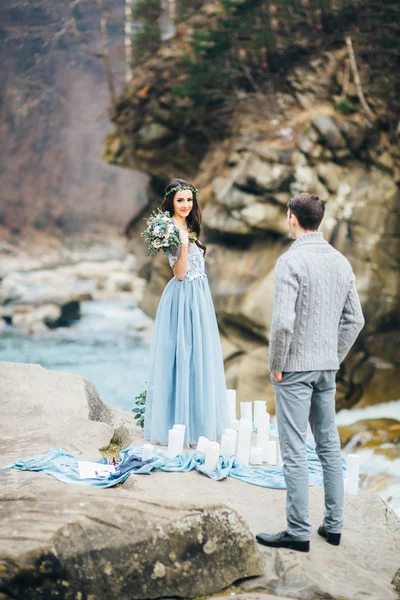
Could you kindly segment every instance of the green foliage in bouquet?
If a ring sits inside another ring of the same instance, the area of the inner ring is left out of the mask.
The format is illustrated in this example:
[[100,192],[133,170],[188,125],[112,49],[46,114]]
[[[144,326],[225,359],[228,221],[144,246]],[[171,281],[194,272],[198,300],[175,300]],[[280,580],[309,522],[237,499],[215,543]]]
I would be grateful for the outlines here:
[[135,406],[132,410],[135,416],[133,417],[136,421],[138,426],[142,429],[144,429],[144,421],[146,405],[147,394],[147,390],[145,390],[135,397]]
[[[146,256],[155,257],[161,249],[165,254],[169,254],[170,249],[173,247],[179,247],[183,244],[180,239],[179,230],[168,211],[163,212],[159,209],[155,211],[146,219],[147,223],[147,227],[141,234],[149,244],[149,247]],[[196,239],[196,235],[193,233],[189,233],[189,242],[195,243]]]

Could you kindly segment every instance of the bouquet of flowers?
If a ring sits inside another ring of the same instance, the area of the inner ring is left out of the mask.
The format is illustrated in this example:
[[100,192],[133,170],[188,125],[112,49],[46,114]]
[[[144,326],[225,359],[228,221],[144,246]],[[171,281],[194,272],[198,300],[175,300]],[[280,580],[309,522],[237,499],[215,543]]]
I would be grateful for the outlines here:
[[[149,244],[149,248],[145,256],[156,256],[160,250],[163,250],[165,254],[168,254],[171,247],[178,247],[182,245],[179,233],[179,229],[171,217],[169,211],[163,212],[159,208],[158,211],[154,211],[149,218],[145,219],[147,222],[147,227],[141,234]],[[196,242],[196,234],[189,232],[189,242]]]

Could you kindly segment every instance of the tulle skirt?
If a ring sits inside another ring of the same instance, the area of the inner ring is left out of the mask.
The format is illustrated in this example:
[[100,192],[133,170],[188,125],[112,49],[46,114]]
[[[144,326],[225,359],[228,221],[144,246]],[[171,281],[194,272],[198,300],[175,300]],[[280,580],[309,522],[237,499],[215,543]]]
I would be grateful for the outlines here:
[[147,382],[147,395],[144,432],[145,439],[157,444],[166,445],[168,441],[168,431],[175,424],[185,424],[186,428],[185,445],[196,444],[199,436],[203,435],[214,441],[219,440],[225,428],[229,426],[229,412],[226,396],[226,385],[219,333],[213,304],[207,278],[199,276],[191,281],[186,278],[181,281],[174,277],[167,285],[161,297],[157,312],[150,356],[150,364]]

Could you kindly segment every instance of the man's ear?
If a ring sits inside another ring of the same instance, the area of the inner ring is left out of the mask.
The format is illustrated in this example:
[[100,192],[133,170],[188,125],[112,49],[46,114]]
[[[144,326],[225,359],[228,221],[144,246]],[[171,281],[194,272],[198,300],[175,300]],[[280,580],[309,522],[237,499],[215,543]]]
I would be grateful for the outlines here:
[[296,228],[297,226],[298,228],[298,220],[296,216],[292,212],[289,217],[289,221],[292,227]]

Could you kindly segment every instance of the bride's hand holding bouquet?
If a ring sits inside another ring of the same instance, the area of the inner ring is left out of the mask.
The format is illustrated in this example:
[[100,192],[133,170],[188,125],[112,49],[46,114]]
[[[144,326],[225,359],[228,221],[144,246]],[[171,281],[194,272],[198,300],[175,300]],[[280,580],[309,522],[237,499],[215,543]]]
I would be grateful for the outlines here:
[[147,223],[147,227],[141,234],[150,245],[145,255],[155,257],[161,249],[168,255],[171,247],[179,247],[183,245],[188,245],[189,242],[194,243],[197,239],[195,233],[189,232],[179,229],[168,211],[163,212],[158,209],[158,211],[154,211],[149,218],[146,219]]

